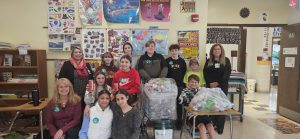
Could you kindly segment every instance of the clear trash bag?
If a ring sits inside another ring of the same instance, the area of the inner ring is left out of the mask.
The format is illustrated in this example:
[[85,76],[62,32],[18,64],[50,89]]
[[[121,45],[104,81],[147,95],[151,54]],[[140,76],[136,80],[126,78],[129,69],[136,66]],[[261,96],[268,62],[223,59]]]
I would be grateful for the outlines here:
[[202,87],[193,98],[189,106],[194,110],[196,111],[215,112],[224,111],[233,107],[233,105],[229,100],[223,91],[219,88],[208,88]]

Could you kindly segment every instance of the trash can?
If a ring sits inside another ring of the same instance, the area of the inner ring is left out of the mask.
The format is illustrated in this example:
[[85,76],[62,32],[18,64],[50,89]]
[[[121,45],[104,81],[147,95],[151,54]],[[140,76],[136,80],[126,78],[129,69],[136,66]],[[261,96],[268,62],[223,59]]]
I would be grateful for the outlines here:
[[155,139],[173,139],[173,132],[174,120],[157,120],[153,121],[154,125],[155,135]]
[[256,80],[252,79],[247,79],[247,86],[248,92],[255,92],[256,84]]

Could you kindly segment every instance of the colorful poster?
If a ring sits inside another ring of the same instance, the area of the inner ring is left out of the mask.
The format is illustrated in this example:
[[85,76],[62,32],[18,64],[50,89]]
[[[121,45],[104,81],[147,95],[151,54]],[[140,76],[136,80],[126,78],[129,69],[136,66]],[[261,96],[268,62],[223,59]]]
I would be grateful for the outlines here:
[[73,0],[49,0],[48,3],[48,33],[51,34],[74,34],[75,32],[75,1]]
[[182,57],[186,59],[191,59],[193,57],[198,57],[199,43],[199,31],[178,31],[178,43],[182,52]]
[[79,15],[81,19],[82,24],[85,25],[102,25],[102,10],[103,0],[79,0]]
[[100,59],[101,53],[102,55],[105,51],[106,53],[105,33],[105,29],[82,29],[82,46],[85,60],[86,59]]
[[289,5],[290,7],[298,9],[299,7],[299,0],[289,0]]
[[184,2],[186,1],[181,1],[180,4],[180,12],[182,13],[195,12],[195,1],[188,1]]
[[101,64],[101,60],[89,59],[87,59],[86,62],[89,63],[93,71],[97,71],[96,70]]
[[154,40],[156,43],[156,47],[155,51],[163,55],[167,55],[168,53],[168,30],[154,30],[138,29],[136,30],[132,30],[131,39],[133,46],[133,54],[136,55],[143,55],[145,52],[145,47],[144,47],[147,41],[152,40]]
[[55,81],[58,80],[60,71],[65,61],[68,61],[64,59],[58,59],[54,61],[55,73]]
[[107,22],[114,23],[135,23],[139,23],[139,0],[104,0],[103,4],[103,8],[104,16]]
[[124,54],[123,49],[123,44],[128,41],[129,41],[129,37],[130,31],[128,29],[124,30],[120,29],[111,29],[109,30],[108,31],[108,51],[112,53],[114,57],[114,58],[118,58]]
[[170,0],[141,0],[141,15],[142,19],[146,21],[159,22],[169,22],[170,20]]
[[79,46],[80,48],[81,44],[81,35],[80,30],[78,27],[76,30],[76,34],[68,34],[64,35],[62,34],[49,34],[48,37],[49,41],[48,42],[49,50],[69,51],[71,51],[72,47]]

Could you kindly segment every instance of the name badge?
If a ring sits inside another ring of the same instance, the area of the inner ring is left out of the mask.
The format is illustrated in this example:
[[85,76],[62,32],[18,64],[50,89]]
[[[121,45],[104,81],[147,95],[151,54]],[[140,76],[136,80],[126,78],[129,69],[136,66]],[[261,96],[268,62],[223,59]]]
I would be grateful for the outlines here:
[[220,63],[215,63],[215,68],[220,68]]
[[55,106],[53,111],[55,112],[59,112],[60,110],[58,106]]

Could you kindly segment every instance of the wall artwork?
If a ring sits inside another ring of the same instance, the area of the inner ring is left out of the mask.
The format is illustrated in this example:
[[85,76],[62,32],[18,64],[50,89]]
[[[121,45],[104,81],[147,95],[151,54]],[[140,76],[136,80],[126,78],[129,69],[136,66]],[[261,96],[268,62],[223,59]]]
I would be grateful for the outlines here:
[[132,30],[131,37],[131,39],[133,47],[133,54],[136,55],[143,55],[145,52],[145,46],[146,42],[150,40],[154,40],[156,43],[156,47],[155,51],[163,55],[167,55],[168,53],[168,30],[155,30],[139,29],[135,29],[137,30]]
[[181,1],[180,4],[180,12],[183,13],[195,12],[195,1],[194,0],[192,1]]
[[142,19],[146,21],[159,22],[169,22],[170,20],[170,0],[141,0],[141,15]]
[[104,0],[103,4],[103,8],[104,16],[107,22],[114,23],[130,23],[134,24],[139,23],[139,4],[140,6],[139,0]]
[[65,61],[68,61],[65,59],[56,59],[58,60],[54,60],[55,75],[55,81],[58,80],[60,71]]
[[78,28],[77,27],[75,34],[49,34],[48,37],[49,40],[48,43],[49,50],[69,51],[71,51],[72,48],[77,46],[80,47],[81,47],[81,35],[80,31],[82,31]]
[[199,31],[178,31],[178,43],[182,52],[182,57],[186,59],[191,59],[193,57],[198,57],[199,51],[198,53],[199,47]]
[[85,59],[100,59],[101,54],[102,54],[107,51],[105,39],[105,29],[82,29],[82,47]]
[[207,44],[221,43],[222,44],[239,44],[240,42],[240,35],[241,37],[240,29],[238,28],[223,28],[209,27],[211,28],[207,28]]
[[75,1],[73,0],[49,0],[48,3],[48,33],[51,34],[74,34],[75,32]]
[[102,10],[103,0],[79,0],[79,15],[81,19],[82,24],[85,25],[96,25],[94,26],[102,25]]
[[108,33],[108,51],[112,53],[115,59],[116,57],[117,59],[124,54],[123,49],[123,44],[128,41],[129,41],[130,35],[129,37],[130,32],[129,29],[109,29],[107,35]]

